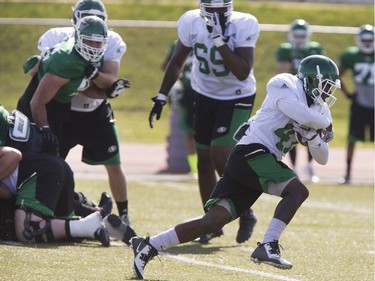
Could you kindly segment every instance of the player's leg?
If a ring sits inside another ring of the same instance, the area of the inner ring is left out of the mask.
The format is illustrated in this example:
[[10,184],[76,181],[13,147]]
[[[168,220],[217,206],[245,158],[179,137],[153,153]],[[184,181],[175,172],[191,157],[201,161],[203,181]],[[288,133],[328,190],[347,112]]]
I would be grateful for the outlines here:
[[[213,131],[214,132],[211,144],[211,154],[216,170],[219,175],[222,175],[230,153],[232,149],[236,144],[236,142],[233,137],[238,127],[248,120],[252,111],[255,95],[254,96],[228,101],[222,101],[218,102],[218,107],[216,111],[217,116]],[[236,240],[238,243],[242,243],[248,240],[251,236],[255,225],[257,221],[256,217],[250,208],[240,215],[239,224],[239,228],[237,233]],[[221,129],[226,127],[226,130]]]

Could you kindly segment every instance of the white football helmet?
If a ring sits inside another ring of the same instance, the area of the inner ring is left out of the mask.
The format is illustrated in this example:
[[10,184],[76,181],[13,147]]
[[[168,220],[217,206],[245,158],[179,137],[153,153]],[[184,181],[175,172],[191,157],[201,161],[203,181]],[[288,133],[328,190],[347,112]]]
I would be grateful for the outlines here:
[[357,35],[356,38],[357,45],[360,50],[365,54],[370,54],[374,53],[374,27],[368,24],[361,26]]
[[225,23],[228,21],[232,13],[233,9],[233,1],[231,0],[200,0],[200,6],[201,16],[204,18],[208,18],[212,19],[213,17],[213,13],[211,9],[223,8],[223,12],[219,12],[219,13],[223,13],[225,18]]
[[288,41],[291,43],[293,48],[298,49],[300,50],[305,48],[308,43],[310,42],[311,36],[311,32],[309,24],[304,20],[302,19],[297,19],[291,23],[290,29],[287,36],[288,37]]

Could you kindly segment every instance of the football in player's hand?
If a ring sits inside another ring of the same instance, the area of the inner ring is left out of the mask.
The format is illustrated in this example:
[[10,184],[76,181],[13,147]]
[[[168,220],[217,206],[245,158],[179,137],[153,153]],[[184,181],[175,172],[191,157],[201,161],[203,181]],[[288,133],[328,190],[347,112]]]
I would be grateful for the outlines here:
[[295,132],[295,136],[297,140],[300,144],[304,146],[308,146],[307,140],[304,138],[302,136],[299,132]]
[[[297,140],[300,144],[304,146],[308,146],[307,139],[302,137],[301,133],[297,132],[295,132],[295,136]],[[320,129],[316,130],[317,133],[321,136],[322,131],[323,130]]]

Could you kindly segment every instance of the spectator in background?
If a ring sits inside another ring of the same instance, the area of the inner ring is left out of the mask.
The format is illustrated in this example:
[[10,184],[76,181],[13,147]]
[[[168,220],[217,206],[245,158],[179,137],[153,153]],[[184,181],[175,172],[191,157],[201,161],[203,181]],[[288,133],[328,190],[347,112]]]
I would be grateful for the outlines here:
[[[276,51],[277,68],[276,69],[277,73],[287,73],[296,74],[299,65],[302,59],[308,56],[317,54],[324,55],[325,53],[320,43],[311,40],[311,30],[308,22],[302,19],[296,19],[291,23],[289,31],[287,34],[287,38],[288,42],[281,43]],[[319,177],[314,174],[312,163],[312,156],[307,148],[308,161],[306,168],[309,181],[315,183],[319,182]],[[296,146],[289,152],[290,159],[293,169],[296,170],[296,165],[297,151]]]
[[[191,75],[191,85],[195,93],[194,126],[195,133],[194,137],[196,146],[198,163],[198,183],[203,206],[207,202],[217,182],[218,177],[222,176],[228,157],[236,142],[233,138],[233,134],[240,125],[247,120],[252,111],[256,92],[256,82],[253,71],[255,47],[259,34],[259,25],[256,17],[250,14],[233,11],[233,4],[231,0],[200,0],[200,9],[187,11],[180,18],[178,22],[178,38],[175,50],[167,66],[158,94],[152,98],[153,104],[149,117],[150,128],[154,126],[154,117],[159,120],[163,107],[167,101],[167,97],[172,87],[179,78],[182,69],[190,53],[194,50]],[[250,208],[240,216],[236,242],[241,243],[249,239],[257,219]],[[224,231],[220,230],[216,233],[208,233],[200,238],[198,242],[207,243],[211,239],[222,235]]]
[[374,27],[366,23],[360,27],[356,37],[356,46],[346,48],[338,60],[338,65],[341,79],[348,69],[351,71],[354,84],[354,89],[351,91],[346,84],[342,83],[342,90],[346,97],[351,100],[349,127],[347,143],[346,169],[344,177],[340,178],[339,182],[343,184],[351,184],[351,173],[352,163],[356,141],[365,141],[366,137],[366,130],[370,141],[374,143]]

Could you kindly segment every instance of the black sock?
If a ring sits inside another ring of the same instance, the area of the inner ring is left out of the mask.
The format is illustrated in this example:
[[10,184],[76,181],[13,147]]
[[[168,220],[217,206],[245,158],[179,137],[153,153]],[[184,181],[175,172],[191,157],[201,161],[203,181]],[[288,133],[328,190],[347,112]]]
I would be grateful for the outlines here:
[[116,203],[119,213],[120,216],[125,215],[129,214],[128,213],[128,201],[124,201],[122,202],[116,202]]

